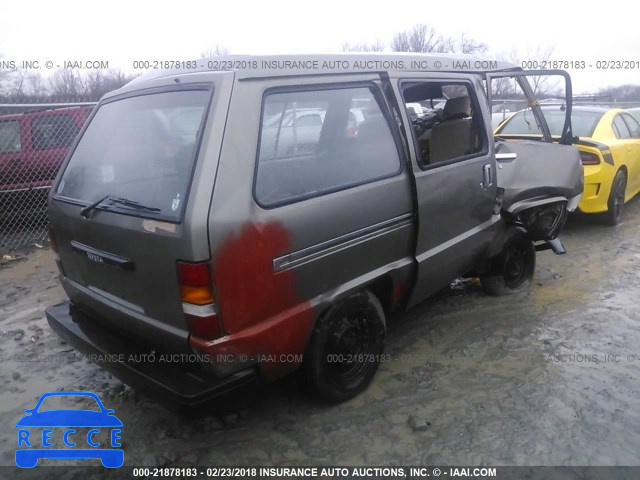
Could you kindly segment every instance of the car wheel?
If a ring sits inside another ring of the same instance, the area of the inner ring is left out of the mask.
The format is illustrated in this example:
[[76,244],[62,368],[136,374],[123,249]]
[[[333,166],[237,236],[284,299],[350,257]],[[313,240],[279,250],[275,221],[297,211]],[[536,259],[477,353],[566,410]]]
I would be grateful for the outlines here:
[[494,295],[503,295],[515,293],[523,290],[527,288],[532,280],[535,270],[536,253],[534,244],[521,231],[514,231],[511,237],[506,241],[502,251],[493,261],[491,271],[487,274],[480,277],[483,288],[487,293]]
[[341,402],[355,397],[369,385],[380,363],[380,357],[383,352],[386,333],[385,315],[378,299],[370,291],[362,291],[334,304],[316,324],[303,364],[305,378],[308,389],[313,393],[331,402]]
[[604,220],[608,225],[615,226],[621,222],[625,198],[627,180],[624,171],[618,170],[613,180],[610,194],[608,202],[608,209],[604,216]]

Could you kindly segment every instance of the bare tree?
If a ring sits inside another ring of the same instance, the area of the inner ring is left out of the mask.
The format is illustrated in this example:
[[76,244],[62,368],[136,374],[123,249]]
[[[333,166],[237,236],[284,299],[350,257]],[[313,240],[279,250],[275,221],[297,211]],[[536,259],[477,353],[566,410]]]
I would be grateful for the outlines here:
[[[493,99],[492,111],[500,111],[504,108],[513,108],[514,101],[517,109],[523,107],[525,100],[525,95],[515,76],[492,79],[490,87]],[[560,77],[547,75],[537,76],[532,75],[521,78],[520,82],[528,82],[534,95],[537,100],[542,100],[548,98],[564,98],[564,92],[561,86]],[[549,60],[553,54],[553,48],[545,48],[539,47],[536,49],[523,54],[514,49],[507,52],[502,52],[496,56],[499,60],[508,61],[521,67],[523,59],[535,61],[543,63]]]
[[11,90],[11,94],[17,97],[21,97],[25,95],[26,82],[28,73],[28,70],[20,68],[12,73],[13,81]]
[[424,24],[417,24],[410,30],[402,32],[396,33],[393,38],[391,44],[391,50],[398,52],[413,52],[417,53],[434,52],[441,52],[442,50],[444,41],[434,28],[431,28]]
[[49,79],[49,85],[52,95],[63,97],[76,97],[80,93],[81,87],[79,77],[79,72],[71,69],[58,69]]
[[[505,99],[523,96],[523,93],[518,91],[519,87],[515,79],[507,77],[495,79],[491,82],[491,91],[494,98],[501,99]],[[517,51],[513,50],[507,52],[501,52],[496,55],[497,59],[502,61],[509,62],[516,64]]]
[[[523,53],[515,49],[505,52],[500,53],[497,57],[502,60],[508,61],[519,66],[525,61],[537,62],[541,69],[542,67],[551,60],[554,53],[555,47],[542,47],[540,46],[532,50],[530,49]],[[558,94],[559,92],[558,78],[553,76],[544,75],[542,76],[533,76],[527,77],[530,85],[537,98]],[[531,65],[535,67],[535,62]]]
[[[490,86],[493,97],[497,99],[506,99],[518,96],[516,93],[518,89],[515,79],[507,77],[493,79]],[[501,52],[496,55],[496,59],[507,62],[516,63],[516,61],[512,58],[517,55],[515,49],[508,52]]]
[[93,98],[99,98],[103,93],[104,87],[103,70],[96,69],[84,73],[79,79],[80,89],[82,94]]
[[[3,83],[4,85],[3,79],[6,79],[9,75],[11,72],[11,70],[0,70],[0,91],[4,90],[3,89]],[[0,61],[4,56],[4,54],[0,53]]]
[[101,95],[121,87],[128,83],[132,80],[139,75],[128,75],[124,73],[120,70],[116,70],[110,69],[103,76],[103,85],[102,83],[103,90],[101,93]]
[[36,71],[32,71],[28,73],[26,80],[26,94],[30,96],[37,97],[43,97],[48,93],[42,77],[40,73]]
[[515,96],[517,91],[515,79],[504,77],[502,78],[495,79],[491,81],[492,97],[499,99],[509,98]]
[[477,41],[469,37],[463,33],[460,38],[458,45],[458,49],[459,53],[466,54],[483,54],[487,52],[488,47],[485,43]]
[[626,85],[614,86],[609,86],[598,90],[597,96],[603,99],[611,102],[615,104],[617,102],[640,102],[640,85],[624,84]]
[[200,53],[200,58],[208,58],[228,55],[230,51],[226,47],[216,44],[215,46],[209,47]]
[[[557,88],[557,77],[554,77],[547,75],[537,76],[529,77],[534,92],[538,97],[541,96],[552,95]],[[556,47],[537,47],[533,53],[527,53],[527,57],[534,60],[538,60],[538,62],[547,63],[552,58],[555,48]]]
[[50,77],[45,80],[38,71],[26,69],[17,69],[10,71],[6,81],[0,83],[0,92],[15,101],[31,101],[35,99],[54,101],[62,100],[67,101],[96,101],[106,93],[121,87],[133,79],[135,75],[125,74],[119,70],[98,70],[84,71],[68,69],[58,69]]
[[136,77],[124,74],[121,70],[93,70],[81,73],[70,69],[65,69],[56,71],[49,80],[50,89],[53,96],[64,97],[83,97],[88,100],[97,100],[105,94],[111,91],[121,87]]
[[455,40],[450,37],[446,38],[442,38],[435,52],[438,53],[456,53],[458,47]]
[[92,70],[79,77],[79,82],[81,86],[80,90],[83,96],[97,100],[105,94],[111,91],[121,87],[136,77],[124,74],[121,70],[109,69],[111,70]]
[[384,50],[384,44],[379,40],[374,41],[376,42],[370,43],[364,42],[352,44],[348,43],[343,43],[342,50],[346,52],[380,52]]
[[445,37],[437,33],[435,29],[423,24],[417,24],[412,29],[395,34],[391,43],[391,47],[393,51],[405,52],[428,53],[428,52],[439,53],[483,54],[488,50],[488,46],[484,43],[471,38],[465,34],[461,35],[458,41],[451,37]]
[[405,32],[400,32],[395,34],[392,40],[391,45],[391,49],[396,52],[409,52],[410,48],[409,35]]

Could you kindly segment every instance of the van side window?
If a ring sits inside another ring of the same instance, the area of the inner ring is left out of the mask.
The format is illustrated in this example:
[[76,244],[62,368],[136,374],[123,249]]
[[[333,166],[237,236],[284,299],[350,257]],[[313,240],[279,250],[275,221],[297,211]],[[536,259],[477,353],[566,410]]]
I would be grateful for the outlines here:
[[79,131],[79,128],[71,116],[65,115],[53,115],[34,118],[31,123],[32,133],[32,145],[34,150],[41,150],[51,148],[66,147],[70,146]]
[[408,115],[411,121],[419,162],[422,167],[427,167],[487,151],[482,119],[476,108],[477,103],[473,92],[467,84],[438,82],[411,82],[403,85],[403,96]]
[[22,149],[20,134],[20,125],[18,121],[6,121],[4,122],[0,122],[0,153],[11,153],[20,152]]
[[256,199],[262,206],[272,206],[339,190],[396,174],[401,170],[400,157],[389,125],[372,90],[365,87],[357,87],[267,94],[264,101],[261,123],[255,192]]

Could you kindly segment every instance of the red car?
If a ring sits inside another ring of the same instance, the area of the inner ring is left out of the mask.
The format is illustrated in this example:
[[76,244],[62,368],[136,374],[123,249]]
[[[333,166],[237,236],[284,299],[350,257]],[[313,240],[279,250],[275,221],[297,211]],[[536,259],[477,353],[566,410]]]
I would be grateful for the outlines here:
[[50,186],[70,146],[86,120],[93,107],[80,106],[10,115],[0,117],[0,192],[12,192]]
[[0,216],[4,217],[33,207],[33,200],[24,196],[40,189],[43,193],[42,197],[46,198],[46,193],[57,173],[72,143],[92,110],[93,106],[77,106],[0,116],[0,203],[1,207]]

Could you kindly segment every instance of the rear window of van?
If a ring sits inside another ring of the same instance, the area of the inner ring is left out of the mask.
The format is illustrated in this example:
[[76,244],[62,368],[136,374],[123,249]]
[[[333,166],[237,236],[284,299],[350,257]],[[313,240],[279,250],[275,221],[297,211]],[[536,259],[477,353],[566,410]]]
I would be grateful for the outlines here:
[[129,97],[103,104],[98,110],[82,136],[66,168],[56,191],[56,196],[76,200],[88,204],[95,202],[108,195],[125,199],[145,208],[134,208],[134,204],[111,203],[107,200],[102,208],[137,215],[179,221],[181,216],[197,151],[200,130],[211,94],[210,90],[182,90]]

